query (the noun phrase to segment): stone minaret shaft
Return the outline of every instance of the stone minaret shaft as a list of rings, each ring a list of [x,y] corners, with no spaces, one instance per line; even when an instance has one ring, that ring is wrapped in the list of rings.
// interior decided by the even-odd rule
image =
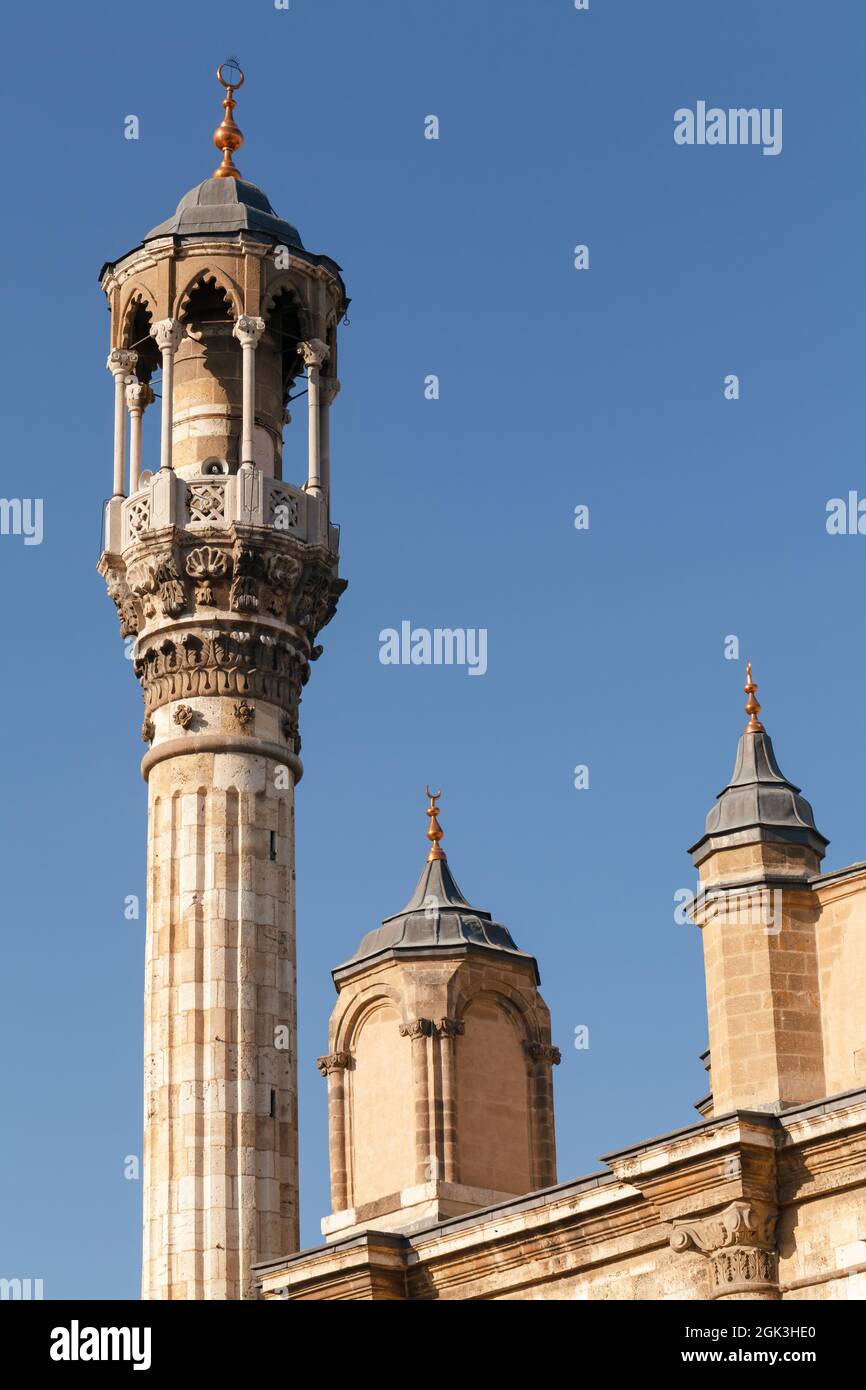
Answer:
[[[114,379],[114,465],[100,568],[118,612],[145,700],[143,774],[149,787],[145,996],[144,1245],[142,1290],[144,1298],[231,1299],[254,1296],[250,1267],[298,1247],[294,816],[295,786],[302,773],[298,724],[301,691],[320,652],[316,636],[333,615],[344,583],[338,576],[338,535],[329,518],[328,410],[337,392],[335,335],[348,301],[336,263],[304,250],[296,229],[276,216],[262,191],[240,179],[229,157],[216,175],[186,195],[174,216],[101,274],[113,320],[109,368]],[[295,457],[306,455],[307,482],[299,488],[283,481],[283,430],[293,383],[308,379],[308,428]],[[160,394],[161,441],[151,460],[142,456],[141,417]],[[237,150],[241,133],[234,128],[228,151]]]

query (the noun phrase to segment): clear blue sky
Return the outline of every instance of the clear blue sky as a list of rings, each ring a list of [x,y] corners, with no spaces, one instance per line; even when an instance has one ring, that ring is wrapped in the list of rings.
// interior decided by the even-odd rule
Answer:
[[[826,535],[826,500],[865,486],[863,401],[866,10],[850,4],[597,0],[582,14],[567,0],[370,0],[172,4],[156,0],[143,10],[104,3],[15,10],[7,19],[4,253],[4,495],[44,497],[44,544],[1,536],[3,635],[0,1275],[44,1278],[46,1297],[138,1295],[140,1184],[123,1180],[124,1155],[141,1152],[143,922],[124,921],[124,897],[144,891],[146,789],[139,775],[141,702],[95,562],[111,474],[112,393],[99,265],[133,247],[216,163],[210,136],[220,114],[213,66],[237,52],[248,74],[236,114],[247,139],[237,163],[314,248],[340,261],[353,302],[341,343],[342,392],[333,411],[334,504],[349,587],[304,697],[298,848],[303,1242],[313,1244],[328,1204],[325,1087],[315,1068],[334,994],[329,972],[379,919],[404,905],[423,863],[424,781],[442,785],[444,844],[461,888],[537,956],[563,1059],[555,1078],[560,1180],[597,1170],[597,1155],[696,1120],[707,1026],[698,931],[673,924],[673,893],[695,881],[686,852],[730,772],[741,725],[743,666],[723,659],[727,633],[751,656],[781,767],[809,796],[830,846],[825,868],[864,858],[863,644],[858,633],[866,538]],[[784,109],[783,152],[674,145],[674,110],[699,102]],[[408,617],[415,625],[487,628],[489,672],[379,664],[378,631]],[[572,269],[574,244],[590,245],[590,271]],[[590,531],[574,531],[574,506],[590,505]],[[590,790],[573,790],[575,764],[590,766]],[[726,374],[740,375],[741,399],[723,399]],[[441,400],[424,400],[427,374],[441,376]],[[441,119],[439,142],[422,138],[427,114]],[[123,139],[126,115],[140,116],[141,139]],[[571,1045],[579,1024],[590,1027],[589,1051]]]

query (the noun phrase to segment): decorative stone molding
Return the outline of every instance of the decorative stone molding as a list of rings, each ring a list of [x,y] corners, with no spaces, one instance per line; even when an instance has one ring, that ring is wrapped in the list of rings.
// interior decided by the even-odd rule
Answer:
[[[744,1297],[777,1298],[778,1294],[777,1254],[774,1248],[776,1209],[767,1203],[737,1199],[721,1212],[698,1220],[675,1220],[670,1237],[671,1249],[680,1252],[693,1248],[710,1257],[711,1298]]]
[[[404,1024],[399,1024],[399,1032],[401,1037],[408,1037],[413,1040],[433,1035],[434,1029],[434,1024],[430,1019],[420,1018]]]
[[[223,550],[208,545],[191,550],[186,556],[185,565],[186,574],[195,581],[195,601],[197,605],[213,607],[215,603],[212,581],[227,579],[231,566],[231,557]]]
[[[256,713],[246,700],[242,700],[234,705],[233,713],[236,721],[241,728],[246,728],[254,719]]]
[[[348,1051],[340,1051],[317,1058],[316,1065],[322,1076],[326,1077],[333,1072],[346,1069],[350,1065],[351,1056]]]
[[[341,385],[338,379],[334,377],[321,377],[319,382],[321,402],[329,409],[341,389]]]
[[[231,527],[223,533],[211,528],[204,543],[201,534],[170,528],[144,533],[122,558],[106,552],[99,564],[120,619],[122,636],[139,636],[133,670],[144,687],[146,715],[171,700],[198,695],[253,696],[279,706],[289,722],[285,734],[295,754],[299,751],[298,710],[301,690],[309,678],[310,664],[322,653],[314,638],[333,616],[346,583],[335,575],[333,558],[286,535]],[[162,637],[158,629],[165,619],[171,620],[170,632]]]
[[[122,638],[138,635],[141,624],[141,614],[140,607],[131,593],[124,569],[107,562],[99,568],[106,581],[108,595],[115,605],[120,623],[120,634]]]
[[[185,729],[189,729],[195,717],[195,712],[190,706],[183,704],[179,704],[175,710],[173,716],[173,722]]]
[[[555,1046],[527,1040],[524,1044],[525,1052],[532,1062],[544,1062],[554,1066],[561,1063],[561,1053],[559,1048]]]
[[[146,716],[142,724],[141,731],[141,738],[142,742],[151,743],[155,736],[155,729],[153,721],[150,716]]]
[[[261,631],[254,625],[234,625],[228,630],[215,626],[192,624],[182,631],[174,631],[171,636],[140,647],[132,668],[143,686],[146,713],[179,698],[193,696],[247,696],[274,704],[283,709],[289,722],[289,731],[283,730],[287,737],[297,737],[299,691],[309,678],[309,661],[295,646]]]

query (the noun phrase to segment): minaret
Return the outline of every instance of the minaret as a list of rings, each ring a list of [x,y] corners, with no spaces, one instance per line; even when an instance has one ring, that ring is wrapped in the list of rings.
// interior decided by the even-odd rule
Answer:
[[[405,1231],[551,1185],[556,1181],[552,1067],[561,1057],[551,1044],[549,1012],[538,990],[539,978],[536,960],[518,949],[507,928],[467,902],[458,888],[441,847],[438,797],[427,790],[430,850],[415,891],[404,909],[364,937],[355,955],[332,973],[339,996],[329,1024],[329,1053],[317,1062],[328,1083],[332,1215],[322,1222],[323,1233],[332,1241],[369,1226],[388,1231]]]
[[[146,936],[143,1298],[251,1298],[250,1266],[298,1245],[295,932],[294,789],[302,773],[298,713],[301,690],[320,651],[316,636],[333,615],[345,582],[338,577],[338,533],[329,520],[329,407],[336,392],[337,325],[349,303],[336,262],[305,250],[296,229],[276,215],[263,191],[242,179],[232,159],[243,139],[232,115],[243,74],[220,67],[225,117],[213,138],[223,161],[140,245],[100,272],[111,315],[110,370],[114,380],[114,474],[99,570],[107,582],[144,696],[142,773],[148,785],[147,931]],[[307,478],[300,487],[284,480],[283,429],[297,378],[306,376]],[[142,459],[141,422],[159,372],[161,431],[159,458]]]
[[[749,662],[746,677],[748,723],[740,739],[733,774],[707,818],[705,833],[690,852],[700,875],[701,891],[693,917],[702,930],[707,996],[712,1112],[717,1117],[738,1109],[776,1109],[821,1098],[825,1094],[823,1048],[816,931],[820,906],[811,886],[829,842],[816,828],[811,806],[780,771],[770,739],[758,717],[761,711]]]

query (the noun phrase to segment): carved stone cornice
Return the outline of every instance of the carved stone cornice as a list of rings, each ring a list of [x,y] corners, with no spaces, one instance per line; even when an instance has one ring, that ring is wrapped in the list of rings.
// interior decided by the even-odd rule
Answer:
[[[695,1220],[674,1220],[670,1238],[671,1248],[678,1253],[693,1248],[710,1257],[711,1298],[740,1297],[778,1298],[778,1263],[775,1245],[776,1208],[768,1203],[736,1200],[721,1212]]]
[[[561,1053],[558,1047],[548,1044],[528,1040],[524,1045],[524,1050],[531,1061],[536,1063],[541,1062],[557,1066],[561,1061]]]
[[[317,1058],[316,1065],[322,1076],[326,1077],[334,1072],[347,1069],[350,1063],[351,1057],[349,1051],[340,1051]]]
[[[415,1040],[433,1035],[434,1029],[434,1025],[431,1019],[424,1018],[419,1018],[399,1025],[399,1030],[400,1036],[409,1038]]]
[[[277,705],[284,713],[284,731],[293,752],[299,753],[298,712],[301,691],[322,648],[314,640],[334,614],[345,583],[336,573],[335,557],[319,546],[311,546],[275,529],[232,526],[201,533],[170,527],[147,533],[121,556],[105,552],[99,566],[117,610],[123,637],[138,636],[132,668],[143,686],[146,716],[165,703],[190,697],[222,695],[260,699]]]

